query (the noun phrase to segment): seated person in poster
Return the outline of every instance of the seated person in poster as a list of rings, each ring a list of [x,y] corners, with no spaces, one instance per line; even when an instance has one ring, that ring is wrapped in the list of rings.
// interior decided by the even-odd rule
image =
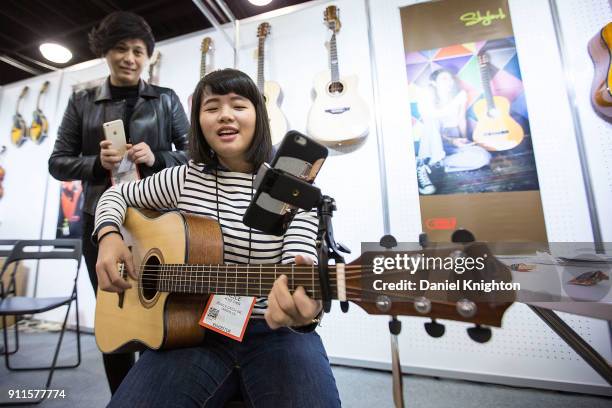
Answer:
[[[417,156],[417,174],[420,195],[430,195],[435,193],[436,189],[429,176],[433,170],[448,172],[475,170],[489,164],[491,155],[483,148],[475,145],[468,139],[466,118],[467,104],[467,93],[459,85],[458,79],[448,69],[438,69],[431,74],[429,91],[420,106],[425,126],[424,132],[419,145]]]

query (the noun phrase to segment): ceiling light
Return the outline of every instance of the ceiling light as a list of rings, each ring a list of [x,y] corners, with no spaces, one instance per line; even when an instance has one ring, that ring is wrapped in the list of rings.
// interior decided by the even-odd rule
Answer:
[[[264,6],[269,4],[273,0],[249,0],[250,3],[257,6]]]
[[[46,59],[52,62],[63,64],[71,60],[72,58],[72,54],[70,50],[63,46],[55,43],[44,43],[39,46],[39,50]]]

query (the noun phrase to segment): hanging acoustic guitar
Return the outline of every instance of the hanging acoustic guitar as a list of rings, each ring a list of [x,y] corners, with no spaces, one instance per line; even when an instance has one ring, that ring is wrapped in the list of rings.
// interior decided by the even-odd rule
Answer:
[[[45,81],[42,86],[38,96],[37,101],[36,109],[33,113],[33,120],[29,130],[29,136],[35,143],[40,144],[43,142],[48,135],[48,130],[49,126],[48,121],[41,108],[40,107],[40,102],[42,97],[47,91],[50,84],[50,81]]]
[[[612,23],[608,23],[588,42],[588,50],[594,64],[594,75],[591,90],[591,103],[596,112],[606,121],[612,122],[612,27]]]
[[[23,100],[28,93],[29,87],[25,86],[22,90],[18,98],[16,106],[16,111],[13,117],[13,123],[11,133],[11,142],[15,145],[19,147],[27,140],[28,134],[28,128],[24,119],[20,112],[20,107]]]
[[[340,76],[337,52],[336,35],[339,31],[341,26],[338,14],[339,10],[334,6],[328,6],[324,13],[324,20],[326,25],[332,32],[329,50],[329,58],[330,70],[317,74],[314,80],[314,86],[316,97],[309,111],[307,123],[307,133],[319,142],[330,147],[353,144],[361,141],[367,136],[369,129],[369,113],[367,105],[358,93],[358,77],[354,75]]]
[[[258,26],[257,34],[258,40],[258,60],[257,83],[258,88],[264,97],[269,121],[272,140],[273,145],[279,144],[287,132],[288,128],[287,119],[279,107],[282,94],[280,86],[277,82],[264,80],[264,46],[266,37],[270,34],[270,23],[264,22]]]
[[[215,219],[176,211],[160,214],[149,210],[146,215],[139,210],[128,208],[123,228],[124,240],[131,250],[138,277],[137,282],[130,278],[120,264],[119,272],[133,287],[119,294],[98,290],[95,317],[95,334],[97,344],[101,351],[107,353],[147,348],[162,349],[193,346],[201,343],[205,330],[197,324],[204,310],[209,293],[259,297],[267,296],[278,276],[285,273],[291,291],[301,285],[313,299],[321,299],[321,289],[317,267],[310,265],[240,264],[223,264],[223,240],[220,226]],[[502,295],[492,292],[485,295],[433,290],[426,290],[416,296],[397,290],[374,291],[375,280],[386,279],[395,282],[424,279],[431,281],[441,281],[446,278],[478,281],[485,276],[480,272],[465,271],[462,275],[440,270],[387,270],[383,275],[374,273],[372,266],[378,254],[365,252],[356,260],[342,268],[338,265],[329,266],[331,297],[337,299],[341,297],[358,305],[370,314],[404,315],[455,320],[499,327],[505,311],[515,299],[514,291]],[[483,243],[474,243],[467,246],[449,244],[444,247],[407,252],[412,255],[444,258],[453,255],[487,259],[485,268],[486,278],[507,282],[512,279],[508,268],[496,259]],[[385,252],[385,256],[396,257],[401,252]]]
[[[510,103],[507,98],[500,96],[493,96],[490,83],[489,66],[488,68],[489,59],[487,53],[478,55],[482,84],[484,92],[484,97],[475,103],[473,109],[477,117],[477,123],[472,135],[473,141],[486,149],[490,151],[500,151],[512,149],[520,144],[524,137],[524,132],[521,126],[510,115]]]
[[[199,79],[203,78],[207,72],[207,55],[212,49],[212,40],[210,37],[206,37],[202,40],[201,47],[201,53],[200,74]],[[188,103],[189,111],[191,112],[192,105],[193,93],[188,97]]]
[[[156,50],[151,58],[148,71],[148,82],[153,85],[159,85],[160,77],[160,70],[162,54],[159,50]]]

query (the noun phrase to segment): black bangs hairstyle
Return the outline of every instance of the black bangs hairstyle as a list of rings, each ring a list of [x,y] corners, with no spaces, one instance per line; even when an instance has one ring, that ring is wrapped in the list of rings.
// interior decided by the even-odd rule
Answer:
[[[118,43],[123,40],[134,39],[140,39],[145,43],[148,57],[151,57],[154,49],[155,43],[154,37],[151,29],[147,22],[140,16],[131,12],[117,11],[106,16],[102,21],[97,28],[93,28],[88,37],[91,51],[98,57],[102,57]]]
[[[216,155],[206,140],[200,125],[199,116],[202,103],[206,94],[226,95],[232,92],[248,99],[254,105],[256,114],[256,124],[252,143],[246,153],[247,161],[253,165],[253,171],[256,172],[263,163],[271,159],[272,147],[268,118],[264,100],[256,85],[248,75],[241,71],[229,68],[214,71],[203,77],[197,85],[193,95],[191,114],[191,125],[189,135],[189,142],[190,156],[193,161],[216,167],[219,163]]]

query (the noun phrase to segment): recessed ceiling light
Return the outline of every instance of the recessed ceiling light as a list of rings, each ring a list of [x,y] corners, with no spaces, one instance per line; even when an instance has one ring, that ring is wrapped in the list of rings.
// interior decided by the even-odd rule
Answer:
[[[264,6],[270,3],[271,3],[272,0],[249,0],[250,3],[257,6]]]
[[[44,43],[39,46],[39,50],[46,59],[52,62],[64,64],[72,59],[72,54],[70,50],[63,46],[55,43]]]

